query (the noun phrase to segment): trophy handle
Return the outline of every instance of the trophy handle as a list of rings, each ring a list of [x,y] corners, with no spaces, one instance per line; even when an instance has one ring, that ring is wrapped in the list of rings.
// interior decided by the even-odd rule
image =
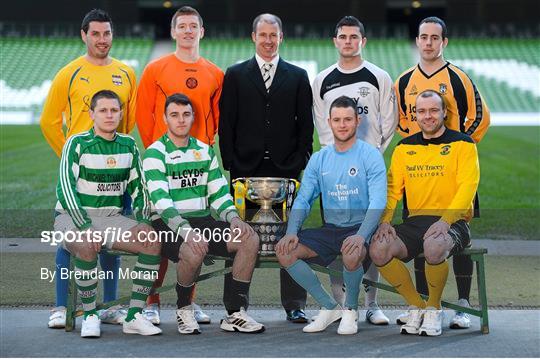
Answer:
[[[245,204],[246,198],[246,191],[247,193],[245,182],[245,177],[240,177],[242,178],[237,178],[232,181],[234,192],[234,203],[241,218],[245,221],[246,202]]]
[[[283,215],[283,220],[285,223],[288,219],[288,214],[292,207],[292,205],[300,186],[300,182],[298,180],[294,179],[289,179],[289,181],[287,191],[287,195],[286,199],[283,203],[282,211]]]

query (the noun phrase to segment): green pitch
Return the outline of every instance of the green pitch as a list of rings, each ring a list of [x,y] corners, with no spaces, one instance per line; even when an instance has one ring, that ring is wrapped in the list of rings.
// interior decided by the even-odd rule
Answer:
[[[479,146],[481,170],[480,196],[481,218],[474,220],[472,226],[473,238],[510,239],[540,239],[540,169],[540,127],[492,127]],[[57,182],[59,161],[42,136],[38,126],[0,126],[0,237],[39,237],[42,230],[50,230],[52,226],[53,210],[55,203],[55,187]],[[319,209],[315,207],[306,225],[312,227],[320,224]],[[394,146],[399,139],[397,134],[392,144],[386,152],[385,157],[387,165]],[[316,150],[318,145],[315,139]]]

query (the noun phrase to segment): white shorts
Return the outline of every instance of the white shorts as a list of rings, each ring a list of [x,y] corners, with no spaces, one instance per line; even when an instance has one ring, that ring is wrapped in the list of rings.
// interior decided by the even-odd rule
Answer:
[[[110,250],[114,243],[114,239],[118,238],[118,234],[129,230],[138,224],[139,222],[119,214],[118,215],[102,217],[90,217],[92,224],[92,229],[95,231],[101,231],[103,237],[107,238],[104,247]],[[71,216],[68,214],[60,214],[55,219],[54,230],[65,233],[69,231],[76,233],[80,231],[73,222]],[[63,240],[61,244],[65,250],[66,248],[66,240]],[[107,235],[106,237],[105,234],[108,228]]]

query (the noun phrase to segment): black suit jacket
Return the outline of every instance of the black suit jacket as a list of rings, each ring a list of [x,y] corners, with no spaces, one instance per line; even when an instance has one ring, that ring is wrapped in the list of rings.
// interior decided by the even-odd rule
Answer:
[[[249,60],[232,66],[226,70],[220,104],[219,141],[224,168],[230,171],[243,176],[253,175],[263,159],[266,150],[270,151],[270,158],[278,169],[284,173],[296,173],[296,178],[305,167],[312,152],[313,125],[312,110],[312,93],[307,74],[305,70],[284,61],[280,58],[269,92],[267,92],[255,56]],[[275,176],[284,175],[276,172]]]

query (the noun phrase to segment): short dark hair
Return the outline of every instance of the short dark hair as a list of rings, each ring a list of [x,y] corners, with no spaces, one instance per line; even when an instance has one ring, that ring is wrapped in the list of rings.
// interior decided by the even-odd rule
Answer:
[[[96,92],[92,97],[90,105],[90,110],[94,111],[95,108],[97,104],[97,101],[104,98],[107,99],[112,99],[117,100],[117,101],[121,109],[122,107],[122,103],[120,98],[116,92],[109,90],[99,90],[101,91]]]
[[[260,22],[265,22],[271,24],[277,24],[280,31],[281,32],[283,32],[281,19],[277,16],[273,14],[268,13],[264,13],[257,16],[254,20],[252,24],[252,29],[253,33],[256,33],[257,27]]]
[[[176,11],[172,18],[171,22],[171,26],[173,29],[176,25],[176,19],[180,16],[194,15],[198,17],[200,27],[203,27],[203,20],[199,12],[194,8],[190,6],[183,6]]]
[[[111,31],[113,26],[112,20],[108,13],[103,10],[99,9],[93,9],[84,16],[81,26],[81,28],[85,34],[86,33],[88,32],[90,22],[94,21],[97,22],[107,22],[111,25]]]
[[[352,16],[344,16],[337,24],[335,28],[335,37],[337,36],[338,32],[341,27],[346,26],[358,27],[362,37],[365,37],[365,30],[364,26],[356,17]]]
[[[175,93],[175,94],[168,96],[165,103],[164,110],[164,112],[166,115],[168,106],[172,103],[179,105],[183,105],[185,106],[189,105],[194,113],[194,109],[191,101],[188,96],[185,95],[181,93]]]
[[[444,40],[447,36],[447,29],[446,25],[444,21],[438,17],[434,16],[432,16],[424,19],[419,23],[417,36],[419,36],[420,26],[425,23],[433,23],[438,24],[441,26],[442,30],[442,37]]]
[[[358,110],[357,103],[351,98],[347,96],[341,96],[337,98],[331,103],[329,110],[329,115],[331,118],[331,112],[333,108],[352,108],[356,117],[358,116]]]
[[[429,90],[425,90],[419,93],[416,99],[421,98],[419,97],[425,98],[434,97],[438,97],[440,100],[442,104],[442,108],[443,112],[447,108],[446,103],[443,96],[438,92],[434,90],[428,89]]]

